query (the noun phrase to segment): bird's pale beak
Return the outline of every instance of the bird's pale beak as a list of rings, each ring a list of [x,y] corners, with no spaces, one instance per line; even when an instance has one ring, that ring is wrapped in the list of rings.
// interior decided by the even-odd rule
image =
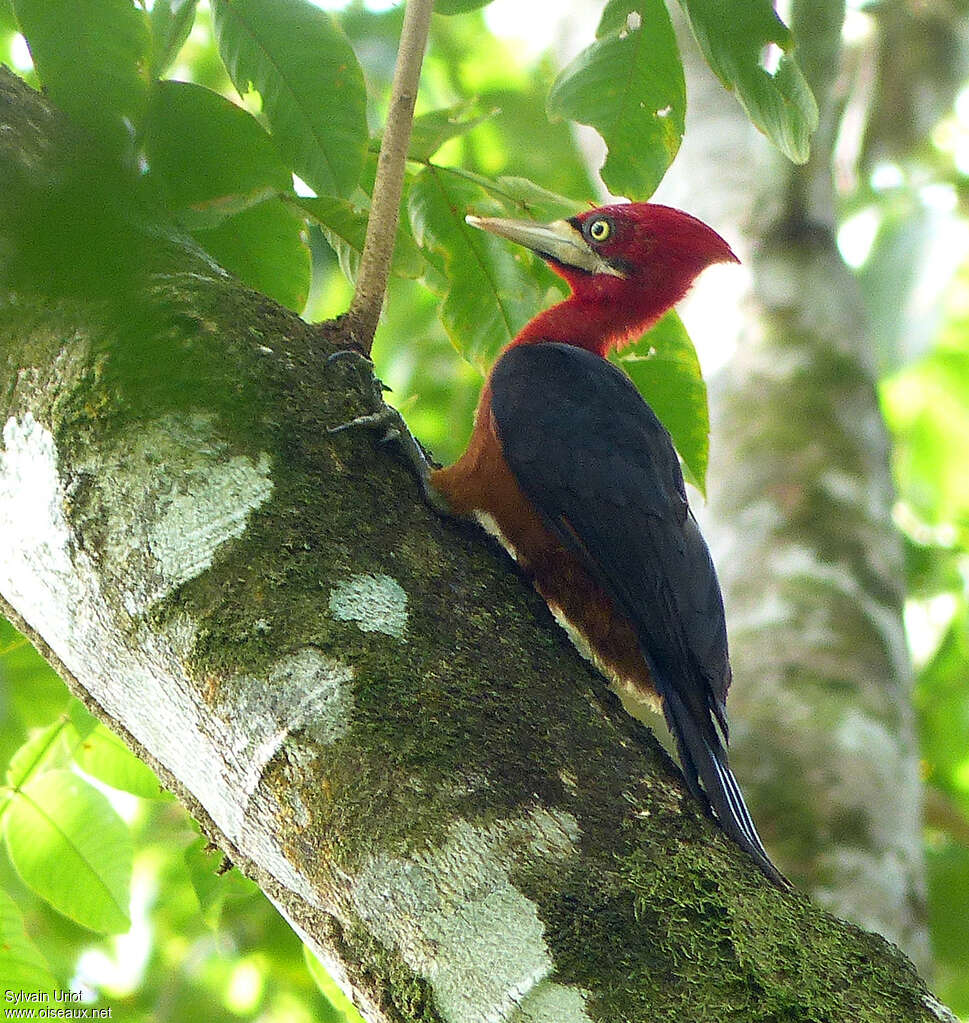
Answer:
[[[590,273],[624,277],[623,273],[591,248],[579,230],[566,220],[559,220],[545,225],[523,220],[469,216],[465,218],[468,224],[497,235],[528,248],[544,258],[568,267],[573,267]]]

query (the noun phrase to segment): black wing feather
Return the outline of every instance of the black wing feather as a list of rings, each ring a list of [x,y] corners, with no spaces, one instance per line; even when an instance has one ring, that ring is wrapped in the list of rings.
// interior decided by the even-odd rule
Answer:
[[[678,747],[686,781],[699,800],[711,804],[724,830],[752,855],[772,878],[781,878],[766,855],[727,761],[725,746],[713,720],[727,736],[725,702],[730,676],[723,603],[712,559],[688,506],[681,470],[669,435],[627,376],[601,357],[565,343],[540,343],[513,347],[502,356],[491,374],[492,410],[504,456],[521,488],[561,541],[578,555],[633,624]]]

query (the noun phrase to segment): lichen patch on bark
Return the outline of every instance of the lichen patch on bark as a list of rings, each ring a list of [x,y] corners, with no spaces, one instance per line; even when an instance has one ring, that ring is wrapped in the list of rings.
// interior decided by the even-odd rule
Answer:
[[[51,584],[58,579],[63,586],[76,587],[69,551],[70,533],[63,508],[63,497],[58,476],[55,444],[50,432],[28,412],[21,418],[9,417],[3,429],[3,449],[0,453],[0,536],[4,537],[0,563],[0,588],[20,614],[33,625],[43,624],[47,615],[57,613],[48,598]]]
[[[354,882],[351,895],[353,909],[383,944],[396,949],[410,968],[430,982],[438,1011],[450,1023],[477,1023],[482,1020],[519,1020],[534,1023],[589,1023],[583,991],[550,981],[555,966],[536,904],[514,885],[512,873],[523,856],[536,854],[564,862],[577,852],[578,831],[575,819],[566,813],[537,809],[518,819],[497,821],[485,827],[460,820],[452,825],[443,844],[404,859],[378,853],[368,861]]]
[[[386,574],[355,574],[350,578],[337,584],[331,591],[329,601],[330,610],[334,618],[341,621],[353,621],[365,632],[381,632],[399,639],[404,639],[408,618],[406,593],[396,580]]]
[[[79,487],[91,479],[89,517],[100,541],[98,554],[105,572],[117,582],[127,612],[134,616],[144,613],[157,601],[210,567],[221,545],[245,533],[251,514],[267,502],[274,491],[270,457],[265,451],[253,456],[231,452],[229,440],[221,440],[215,415],[185,412],[164,414],[151,423],[134,426],[92,456],[79,458],[72,467]]]
[[[251,796],[255,792],[269,763],[292,737],[304,734],[316,744],[330,745],[342,737],[348,729],[353,705],[351,682],[354,674],[349,666],[312,648],[305,648],[277,662],[265,680],[237,675],[232,681],[233,703],[225,719],[234,730],[226,756],[235,760],[244,779],[243,790]]]
[[[511,1019],[516,1023],[552,1023],[556,1021],[563,1023],[581,1023],[589,1019],[585,1006],[586,994],[579,989],[545,980],[531,990],[518,1005],[517,1012]]]

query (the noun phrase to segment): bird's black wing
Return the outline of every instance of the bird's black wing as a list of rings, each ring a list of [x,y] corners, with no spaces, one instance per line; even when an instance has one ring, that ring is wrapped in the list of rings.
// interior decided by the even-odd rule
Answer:
[[[688,506],[681,470],[669,435],[627,376],[600,356],[563,343],[538,343],[509,348],[493,369],[491,406],[503,454],[520,487],[562,542],[577,554],[632,623],[676,741],[687,783],[701,801],[700,782],[724,830],[757,859],[770,876],[780,878],[768,859],[727,762],[725,699],[731,678],[722,598],[712,559]],[[723,741],[713,721],[721,722]]]

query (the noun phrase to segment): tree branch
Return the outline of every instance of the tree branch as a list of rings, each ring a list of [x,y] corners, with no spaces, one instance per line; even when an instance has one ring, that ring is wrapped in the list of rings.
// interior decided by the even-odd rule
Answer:
[[[112,218],[91,188],[105,176],[42,97],[0,71],[0,253],[0,437],[0,595],[20,626],[52,656],[73,689],[152,764],[237,864],[260,883],[373,1023],[613,1023],[617,1020],[775,1019],[886,1023],[949,1020],[897,949],[772,886],[697,808],[654,739],[625,713],[556,627],[545,606],[476,528],[441,521],[424,506],[408,469],[367,438],[325,430],[361,411],[373,381],[346,360],[327,365],[319,350],[320,330],[239,285],[132,207]],[[87,271],[90,246],[126,254],[107,290]],[[51,205],[99,222],[100,240],[75,235]],[[346,346],[346,331],[328,326],[333,344]],[[38,261],[56,254],[71,275]]]
[[[429,29],[433,0],[407,0],[387,119],[379,156],[364,247],[359,266],[355,290],[347,318],[351,335],[359,348],[369,355],[378,322],[388,281],[396,234],[406,159],[410,140],[421,67]]]

